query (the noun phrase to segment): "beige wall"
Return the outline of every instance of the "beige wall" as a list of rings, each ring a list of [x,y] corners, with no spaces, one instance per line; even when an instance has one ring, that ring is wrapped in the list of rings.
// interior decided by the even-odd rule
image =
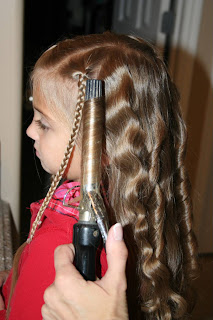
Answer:
[[[213,177],[212,173],[213,159],[213,0],[205,0],[204,3],[197,50],[196,60],[194,66],[193,79],[191,89],[191,93],[189,101],[189,108],[187,118],[190,127],[191,141],[191,148],[193,152],[189,155],[188,160],[193,163],[192,171],[194,186],[194,199],[195,221],[199,240],[200,252],[213,252]],[[193,153],[197,156],[193,158]]]
[[[23,26],[23,0],[0,0],[0,86],[0,130],[1,152],[1,198],[10,204],[12,213],[17,227],[19,227],[19,214],[20,192],[20,145],[21,123],[21,106],[22,84],[22,48]]]
[[[180,22],[180,26],[177,32],[173,51],[171,55],[170,66],[175,81],[179,88],[181,94],[183,111],[188,126],[189,138],[188,145],[187,164],[189,171],[192,184],[192,191],[194,210],[195,229],[198,237],[200,252],[213,252],[213,241],[212,237],[213,233],[213,179],[212,175],[213,157],[213,0],[190,0],[184,2],[181,9],[183,12]]]

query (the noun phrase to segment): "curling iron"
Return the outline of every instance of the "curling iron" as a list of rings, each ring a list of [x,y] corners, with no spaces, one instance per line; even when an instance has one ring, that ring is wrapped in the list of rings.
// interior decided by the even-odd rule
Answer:
[[[88,79],[86,85],[86,91],[82,119],[83,128],[82,145],[82,163],[81,186],[81,199],[79,207],[79,221],[74,226],[73,243],[75,247],[75,258],[74,262],[76,267],[86,280],[94,281],[96,278],[96,255],[102,236],[104,247],[106,242],[108,230],[108,223],[106,211],[100,191],[101,169],[101,162],[102,144],[104,125],[105,114],[104,110],[103,95],[102,81]]]

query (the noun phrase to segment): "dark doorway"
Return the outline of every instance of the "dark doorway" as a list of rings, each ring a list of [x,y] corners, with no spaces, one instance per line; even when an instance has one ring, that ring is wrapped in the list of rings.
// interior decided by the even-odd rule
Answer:
[[[46,0],[26,0],[24,14],[24,50],[23,63],[24,67],[23,74],[23,94],[22,135],[22,149],[21,172],[21,242],[25,241],[28,234],[31,215],[29,209],[30,203],[44,197],[48,189],[50,178],[44,171],[35,155],[33,148],[33,141],[26,136],[26,130],[32,120],[33,114],[31,103],[29,100],[30,93],[29,76],[34,64],[42,52],[55,43],[63,39],[72,37],[79,34],[98,33],[111,29],[112,18],[113,14],[113,0],[93,0],[89,1],[83,0],[62,0],[58,1]]]

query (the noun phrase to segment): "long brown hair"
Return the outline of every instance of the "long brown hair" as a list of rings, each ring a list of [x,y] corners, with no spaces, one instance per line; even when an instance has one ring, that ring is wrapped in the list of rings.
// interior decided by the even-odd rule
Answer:
[[[139,38],[107,32],[103,34],[83,36],[61,42],[43,54],[36,64],[32,77],[33,86],[38,86],[47,102],[63,111],[70,120],[73,116],[71,94],[71,89],[76,73],[92,78],[103,80],[105,84],[105,110],[106,114],[105,133],[105,146],[104,151],[108,163],[103,168],[103,180],[107,189],[109,205],[108,211],[110,223],[121,222],[124,228],[124,236],[129,252],[129,258],[127,267],[129,315],[131,319],[143,318],[148,319],[185,319],[191,310],[191,280],[195,277],[197,270],[197,246],[192,227],[192,211],[189,182],[184,164],[187,136],[186,129],[179,106],[179,95],[157,50],[147,42]]]

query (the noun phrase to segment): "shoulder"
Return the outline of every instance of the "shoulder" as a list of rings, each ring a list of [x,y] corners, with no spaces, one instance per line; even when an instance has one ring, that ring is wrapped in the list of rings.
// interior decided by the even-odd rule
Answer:
[[[36,232],[34,237],[31,242],[32,243],[27,244],[22,254],[19,266],[20,273],[24,273],[25,275],[29,272],[34,274],[40,272],[40,276],[42,276],[42,273],[51,270],[54,274],[54,252],[57,246],[64,244],[72,243],[73,233],[73,224],[68,226],[62,227],[63,226],[58,227],[57,225],[53,224],[47,224],[47,226],[43,226],[38,230]]]
[[[44,258],[47,254],[48,256],[53,254],[56,247],[62,244],[66,244],[72,242],[73,234],[73,223],[72,223],[67,226],[66,224],[58,226],[54,224],[50,225],[48,223],[45,227],[45,225],[38,230],[33,239],[29,245],[29,252],[31,255],[36,253],[38,250],[39,256],[44,255]]]

